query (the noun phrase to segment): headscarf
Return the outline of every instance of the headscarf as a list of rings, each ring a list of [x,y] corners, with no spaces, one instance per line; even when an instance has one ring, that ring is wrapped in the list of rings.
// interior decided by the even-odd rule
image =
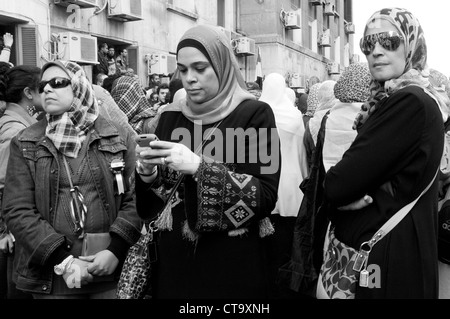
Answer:
[[[317,107],[319,103],[318,94],[319,89],[322,84],[323,83],[315,83],[309,90],[309,92],[307,100],[307,110],[305,114],[305,115],[309,117],[313,117]]]
[[[111,94],[113,98],[119,107],[127,116],[129,123],[138,134],[142,133],[144,122],[147,118],[152,118],[157,114],[152,108],[146,97],[144,92],[137,80],[133,77],[126,76],[122,76],[113,83]]]
[[[429,79],[431,84],[436,90],[437,91],[447,95],[450,99],[450,82],[448,78],[441,72],[435,69],[430,68],[430,75]]]
[[[286,94],[288,98],[292,105],[292,106],[296,107],[296,94],[294,90],[288,87],[286,87],[285,92],[286,90]]]
[[[205,25],[199,25],[188,30],[181,38],[177,48],[177,54],[182,47],[194,47],[199,49],[206,57],[210,61],[219,81],[219,90],[217,95],[212,99],[201,104],[193,102],[187,94],[185,103],[179,103],[181,110],[185,117],[194,122],[201,120],[203,124],[209,124],[217,122],[229,115],[239,104],[245,100],[256,100],[255,96],[247,92],[245,83],[229,41],[221,30],[217,27]],[[164,110],[169,110],[174,108],[168,106]]]
[[[317,94],[318,98],[318,105],[311,120],[308,122],[310,132],[315,145],[317,141],[318,132],[319,132],[322,120],[325,115],[338,101],[334,95],[334,87],[337,81],[331,80],[326,81],[322,82]]]
[[[294,105],[290,100],[287,93],[287,89],[285,79],[280,73],[271,73],[266,76],[262,87],[263,87],[261,96],[259,100],[270,105],[275,115],[276,123],[278,128],[292,133],[293,134],[297,133],[298,129],[299,121],[291,121],[297,117],[301,119],[301,113]],[[301,124],[304,122],[300,120]]]
[[[379,11],[375,12],[366,24],[364,34],[366,34],[369,25],[373,20],[383,19],[388,21],[395,26],[404,40],[406,55],[406,64],[404,72],[400,77],[382,83],[373,79],[371,87],[371,96],[368,101],[362,107],[360,112],[355,119],[354,129],[359,129],[378,108],[380,101],[388,97],[392,94],[405,87],[415,85],[423,88],[425,92],[435,99],[440,108],[444,122],[447,120],[450,104],[450,100],[444,97],[440,94],[431,86],[428,78],[429,74],[427,63],[427,49],[425,40],[423,30],[419,22],[409,11],[399,8],[386,8]]]
[[[284,78],[281,74],[275,73],[271,73],[266,76],[263,83],[263,87],[260,99],[258,100],[269,104],[273,108],[279,106],[282,102],[286,102],[285,98],[286,98],[285,92],[286,88],[286,83]]]
[[[324,110],[327,110],[334,106],[337,100],[334,94],[334,87],[336,83],[336,81],[332,80],[329,80],[322,82],[317,94],[318,100],[318,105],[316,109],[316,112]]]
[[[82,143],[86,137],[87,134],[93,125],[99,114],[99,109],[92,86],[85,74],[84,70],[76,63],[69,61],[63,61],[59,60],[54,62],[50,62],[44,65],[42,69],[41,76],[50,66],[56,66],[65,71],[71,80],[71,85],[74,96],[70,109],[61,115],[57,115],[45,114],[48,122],[46,129],[46,135],[60,152],[66,156],[76,158],[81,148]]]
[[[369,68],[367,64],[359,63],[351,64],[338,79],[336,84],[334,87],[334,94],[337,99],[344,103],[348,103],[365,102],[369,99],[370,95],[370,86],[372,78]]]

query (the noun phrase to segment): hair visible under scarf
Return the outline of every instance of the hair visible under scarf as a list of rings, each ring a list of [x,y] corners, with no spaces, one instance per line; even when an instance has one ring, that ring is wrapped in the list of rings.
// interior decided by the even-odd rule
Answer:
[[[93,125],[99,114],[99,110],[92,86],[85,74],[84,70],[76,63],[69,61],[57,61],[44,64],[41,75],[51,66],[55,66],[59,67],[67,73],[71,80],[71,86],[74,96],[72,103],[68,111],[60,115],[54,115],[46,114],[48,123],[46,129],[46,135],[60,152],[66,156],[76,158],[81,148],[82,143],[86,137],[87,134]]]
[[[317,83],[310,87],[308,96],[307,101],[307,110],[305,114],[305,115],[309,117],[313,117],[316,110],[319,104],[318,92],[322,83]]]
[[[151,107],[140,85],[135,78],[127,76],[122,76],[114,82],[111,92],[113,98],[119,107],[126,115],[129,121],[129,123],[138,134],[142,133],[144,122],[147,118],[152,118],[157,114]]]
[[[367,23],[364,34],[366,34],[369,24],[375,20],[383,19],[388,21],[397,28],[404,40],[406,55],[406,64],[404,72],[400,77],[381,83],[373,79],[371,86],[371,96],[367,102],[363,105],[355,120],[353,129],[360,129],[367,120],[377,109],[380,101],[401,89],[408,86],[414,85],[423,88],[425,92],[435,99],[440,108],[444,122],[448,119],[450,100],[437,92],[430,84],[428,77],[429,73],[427,67],[427,49],[423,31],[419,22],[409,11],[399,8],[386,8],[374,13]]]
[[[334,93],[335,97],[343,103],[361,103],[365,102],[369,99],[371,91],[370,90],[370,86],[372,78],[369,68],[367,64],[360,63],[356,63],[349,66],[339,78],[334,88]]]
[[[193,102],[188,95],[178,103],[170,107],[166,107],[163,111],[173,110],[176,107],[180,107],[183,115],[191,121],[202,121],[202,124],[209,124],[218,122],[230,114],[239,104],[245,100],[256,100],[255,96],[246,91],[246,85],[229,42],[223,32],[217,27],[205,25],[199,25],[190,29],[182,36],[178,50],[186,46],[190,46],[198,48],[197,44],[193,45],[191,41],[186,41],[187,39],[195,41],[205,49],[200,52],[207,52],[206,58],[211,62],[219,81],[219,90],[217,95],[212,99],[201,104]]]

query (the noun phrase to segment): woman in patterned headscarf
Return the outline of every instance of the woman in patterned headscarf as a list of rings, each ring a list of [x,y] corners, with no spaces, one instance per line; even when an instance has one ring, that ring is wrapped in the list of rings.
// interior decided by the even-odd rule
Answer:
[[[140,220],[136,213],[135,204],[128,182],[134,169],[135,153],[135,143],[128,129],[100,116],[92,86],[80,66],[73,62],[57,61],[43,65],[39,89],[46,117],[39,122],[21,131],[12,141],[3,197],[3,207],[7,225],[16,240],[16,256],[20,256],[15,266],[17,288],[32,293],[35,299],[114,298],[120,267],[130,246],[136,242],[140,235]],[[84,236],[102,233],[105,239],[98,251],[94,251],[88,256],[81,256]]]
[[[137,80],[133,77],[123,76],[115,80],[112,86],[111,95],[119,107],[127,116],[130,124],[136,132],[137,134],[141,134],[149,124],[155,116],[156,112],[152,108],[150,103],[146,97],[145,94]]]
[[[355,124],[358,134],[351,146],[344,154],[342,159],[327,172],[325,180],[325,193],[328,217],[332,220],[328,239],[332,242],[339,241],[359,251],[363,242],[370,240],[377,230],[403,207],[417,199],[418,200],[406,216],[372,248],[365,266],[370,273],[368,285],[364,287],[356,285],[356,298],[438,298],[437,209],[438,181],[436,177],[442,155],[444,138],[444,122],[447,118],[448,100],[430,85],[428,77],[426,44],[422,28],[418,20],[408,10],[397,8],[388,8],[378,11],[368,20],[360,46],[367,59],[372,76],[371,95],[356,118]],[[318,288],[318,296],[338,297],[333,291],[326,291],[321,284]],[[320,283],[327,286],[328,276],[322,276]]]
[[[161,141],[152,141],[148,147],[136,147],[138,162],[136,184],[136,200],[138,212],[145,220],[158,218],[155,223],[160,231],[158,261],[155,267],[153,297],[158,299],[261,298],[268,297],[268,262],[265,251],[267,242],[261,238],[274,233],[268,217],[275,207],[280,173],[280,157],[279,140],[273,111],[267,103],[258,101],[247,90],[229,41],[220,29],[205,25],[190,28],[180,40],[177,49],[177,66],[187,96],[163,108],[155,133]],[[164,200],[178,178],[184,178],[171,202],[171,209],[162,211]],[[262,161],[261,156],[270,145],[273,151]],[[268,164],[275,164],[274,169],[264,170]]]
[[[311,118],[314,114],[319,104],[318,92],[322,83],[316,83],[310,88],[307,101],[307,110],[305,114],[306,117]]]

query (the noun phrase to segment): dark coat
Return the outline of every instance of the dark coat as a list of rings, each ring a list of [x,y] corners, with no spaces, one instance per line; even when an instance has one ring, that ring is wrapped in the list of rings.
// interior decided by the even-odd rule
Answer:
[[[325,196],[328,203],[328,213],[338,239],[357,250],[364,241],[369,240],[380,227],[401,208],[416,199],[432,180],[439,166],[443,150],[444,130],[442,115],[435,101],[419,87],[412,86],[401,89],[382,101],[377,111],[372,114],[360,130],[354,142],[338,164],[327,172],[325,180]],[[437,214],[438,180],[420,199],[405,218],[384,238],[374,247],[369,257],[368,265],[377,265],[381,273],[379,288],[357,288],[356,298],[437,298],[438,292],[437,245]],[[352,203],[367,194],[375,201],[370,205],[358,211],[341,211],[336,208]]]
[[[222,161],[205,159],[197,171],[198,181],[187,175],[179,191],[180,204],[172,208],[173,231],[160,231],[158,262],[154,268],[153,297],[158,299],[171,298],[182,298],[186,299],[199,298],[207,299],[224,298],[263,298],[268,296],[268,271],[264,240],[259,235],[259,221],[269,216],[276,203],[279,179],[280,157],[278,139],[274,115],[268,104],[256,101],[244,101],[229,115],[223,121],[217,129],[223,135],[219,139],[224,145],[218,151],[218,156],[223,155]],[[215,225],[237,211],[248,212],[252,216],[246,225],[249,230],[246,234],[236,237],[230,237],[227,230],[202,231],[196,244],[184,238],[182,230],[187,218],[191,229],[195,229],[195,219],[211,214],[217,217],[217,222],[210,222]],[[271,157],[275,165],[275,171],[265,173],[261,169],[270,165],[262,162],[263,158],[255,156],[256,161],[249,161],[250,153],[238,152],[237,143],[226,136],[226,128],[238,128],[244,131],[254,129],[259,135],[264,128],[270,130],[275,135],[268,135],[268,139],[261,139],[262,147],[268,143],[277,147]],[[155,134],[162,140],[177,142],[182,137],[172,133],[190,132],[194,138],[193,145],[189,145],[192,139],[184,140],[193,151],[201,141],[195,139],[194,124],[177,111],[163,111]],[[148,185],[143,183],[137,178],[136,191],[136,202],[139,215],[145,219],[153,219],[161,209],[162,201]],[[266,152],[253,142],[245,151],[254,151],[253,155],[262,155],[256,151]],[[170,183],[170,171],[164,170],[162,184]],[[200,133],[213,126],[213,124],[202,126]],[[239,138],[239,143],[245,141]],[[239,162],[238,158],[245,159]],[[205,149],[209,146],[207,142]]]

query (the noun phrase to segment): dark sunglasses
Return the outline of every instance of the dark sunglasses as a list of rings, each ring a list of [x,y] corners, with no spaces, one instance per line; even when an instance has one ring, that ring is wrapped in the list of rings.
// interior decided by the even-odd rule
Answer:
[[[400,34],[394,31],[389,31],[387,32],[383,32],[366,36],[361,39],[360,43],[360,47],[362,51],[365,55],[369,55],[374,49],[377,42],[385,49],[391,51],[396,51],[399,47],[403,38]]]
[[[43,93],[44,91],[45,86],[48,84],[54,89],[62,88],[66,87],[71,84],[71,80],[66,78],[58,77],[57,77],[47,81],[41,81],[39,84],[38,89],[39,93]]]

